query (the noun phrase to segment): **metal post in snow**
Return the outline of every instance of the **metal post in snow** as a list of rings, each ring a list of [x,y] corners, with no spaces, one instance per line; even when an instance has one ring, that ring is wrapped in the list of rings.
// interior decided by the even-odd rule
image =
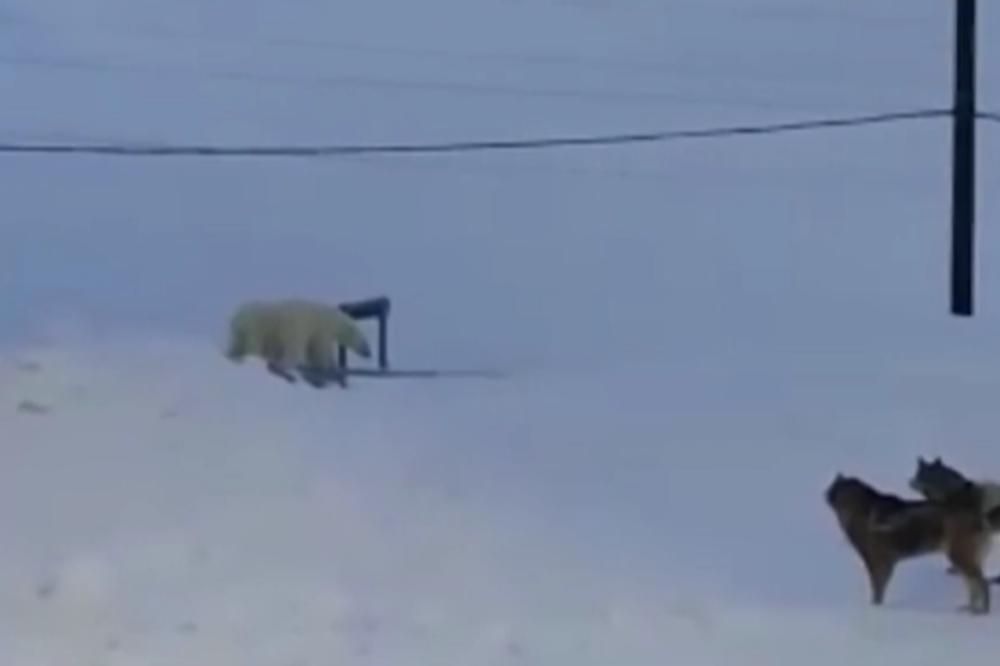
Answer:
[[[954,86],[952,205],[951,290],[951,313],[958,316],[971,316],[973,312],[974,278],[975,162],[976,76],[975,41],[976,0],[956,0],[955,73]]]

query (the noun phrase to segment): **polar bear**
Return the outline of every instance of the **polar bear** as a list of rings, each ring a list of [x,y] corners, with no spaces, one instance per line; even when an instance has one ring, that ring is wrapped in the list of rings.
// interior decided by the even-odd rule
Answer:
[[[265,361],[270,372],[294,383],[296,370],[310,385],[323,388],[331,378],[346,387],[346,376],[339,364],[333,345],[341,345],[364,358],[371,357],[371,349],[364,334],[351,317],[335,306],[309,300],[281,300],[277,301],[253,301],[241,305],[231,317],[226,357],[235,362],[240,362],[247,356],[257,356]]]

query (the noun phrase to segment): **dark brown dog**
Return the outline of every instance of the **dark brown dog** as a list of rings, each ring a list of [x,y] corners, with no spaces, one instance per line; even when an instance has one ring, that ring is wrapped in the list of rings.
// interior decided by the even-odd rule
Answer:
[[[943,552],[958,573],[962,575],[968,587],[968,604],[964,609],[977,614],[989,613],[990,606],[990,589],[982,571],[982,559],[992,534],[981,512],[982,500],[978,488],[972,484],[953,494],[945,501],[908,500],[878,491],[859,479],[838,474],[825,493],[826,501],[836,515],[843,532],[864,563],[869,576],[872,604],[883,604],[886,588],[899,561]]]

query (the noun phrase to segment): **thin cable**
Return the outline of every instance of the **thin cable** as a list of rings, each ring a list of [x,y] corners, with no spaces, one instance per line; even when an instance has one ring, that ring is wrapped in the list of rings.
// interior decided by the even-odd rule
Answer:
[[[1000,122],[1000,112],[978,112],[976,115],[977,118],[990,121],[996,122]]]
[[[174,156],[209,157],[328,157],[370,155],[404,155],[547,149],[573,147],[589,147],[663,142],[688,139],[702,139],[758,135],[882,124],[952,115],[950,111],[942,108],[847,117],[796,121],[762,125],[589,136],[564,137],[512,140],[487,140],[441,143],[286,146],[237,146],[229,147],[202,145],[175,146],[157,145],[42,143],[0,143],[0,153],[17,154],[83,154],[113,156],[169,157]]]

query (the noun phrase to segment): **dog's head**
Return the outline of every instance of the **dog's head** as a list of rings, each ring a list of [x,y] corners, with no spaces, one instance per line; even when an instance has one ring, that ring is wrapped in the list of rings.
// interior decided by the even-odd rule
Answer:
[[[875,493],[869,485],[855,477],[846,476],[839,472],[826,490],[825,498],[828,505],[837,512],[855,510],[861,508],[870,502]]]
[[[940,457],[930,460],[925,460],[921,457],[918,457],[916,470],[909,484],[912,489],[933,501],[942,501],[967,488],[970,482],[964,475],[944,463]]]

